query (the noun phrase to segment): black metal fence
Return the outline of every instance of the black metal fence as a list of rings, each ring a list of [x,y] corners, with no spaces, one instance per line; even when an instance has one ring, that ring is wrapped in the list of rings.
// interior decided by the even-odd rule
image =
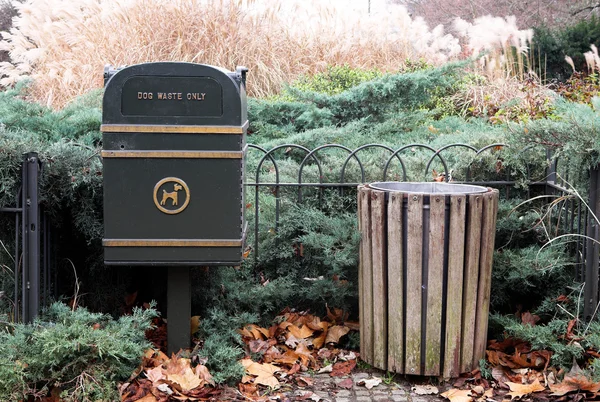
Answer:
[[[254,262],[258,259],[261,229],[272,228],[277,231],[281,215],[282,189],[293,191],[293,203],[304,203],[308,189],[316,190],[319,203],[327,194],[326,189],[333,189],[341,194],[355,190],[357,185],[374,181],[413,181],[410,156],[422,151],[421,156],[429,154],[422,162],[424,178],[504,188],[503,194],[508,198],[514,190],[518,178],[510,170],[497,169],[496,179],[481,180],[475,169],[479,158],[508,146],[497,142],[479,149],[467,144],[449,144],[437,150],[425,144],[409,144],[395,149],[381,144],[369,144],[353,149],[337,144],[328,144],[312,149],[296,144],[281,145],[269,150],[250,144],[249,155],[256,162],[247,173],[247,187],[253,195],[253,202],[247,203],[253,210],[254,235],[253,248]],[[600,176],[598,167],[585,173],[589,192],[578,197],[568,182],[574,168],[563,162],[559,174],[559,162],[548,153],[546,157],[548,163],[541,180],[535,180],[528,165],[521,181],[527,185],[524,189],[528,198],[533,194],[554,198],[554,206],[547,216],[553,223],[554,236],[567,236],[572,240],[571,248],[577,267],[577,280],[584,283],[584,317],[591,318],[595,313],[598,303],[600,257]],[[40,207],[38,194],[39,178],[43,173],[43,166],[35,152],[25,154],[22,164],[22,186],[15,198],[15,206],[0,208],[0,213],[14,214],[14,239],[5,242],[13,247],[12,257],[14,278],[14,319],[29,323],[37,314],[41,305],[50,299],[50,292],[56,288],[56,267],[51,264],[51,225]],[[453,165],[447,153],[455,150],[467,151],[473,155],[472,161],[462,169],[461,177],[452,177]],[[274,222],[261,222],[260,192],[274,196]],[[371,160],[364,155],[375,150],[386,154],[378,159],[379,176],[375,177],[366,173],[374,171]],[[335,166],[325,162],[321,155],[331,151],[341,152],[347,155]],[[282,174],[282,165],[292,158],[296,159],[296,175]],[[435,177],[430,176],[436,166],[441,170]],[[267,169],[269,180],[262,180]]]
[[[50,226],[47,216],[40,207],[38,194],[39,190],[39,180],[43,170],[43,166],[36,152],[31,152],[23,155],[21,181],[21,187],[15,198],[15,207],[0,207],[0,213],[14,214],[14,238],[6,241],[13,248],[10,258],[13,264],[12,271],[14,278],[13,313],[15,321],[31,322],[38,314],[40,307],[50,298],[51,283],[52,274],[50,260]]]
[[[369,144],[353,149],[337,144],[322,145],[312,150],[297,144],[283,144],[268,150],[256,145],[249,145],[250,151],[258,153],[258,163],[252,171],[247,173],[247,186],[254,189],[253,206],[254,239],[253,244],[254,263],[258,261],[260,241],[260,232],[269,229],[278,230],[281,215],[282,189],[297,189],[296,202],[303,203],[305,191],[309,188],[317,189],[320,203],[324,197],[324,189],[336,189],[341,193],[356,188],[357,185],[375,181],[411,181],[408,175],[408,163],[403,156],[416,150],[423,150],[430,153],[426,160],[423,176],[432,179],[502,188],[508,199],[518,181],[510,168],[503,172],[504,178],[497,180],[475,180],[473,172],[475,162],[486,153],[498,151],[508,146],[499,142],[479,148],[466,144],[449,144],[437,150],[425,144],[408,144],[395,149],[381,144]],[[600,179],[598,167],[586,172],[589,192],[580,196],[569,183],[569,178],[574,176],[574,168],[567,163],[563,163],[559,174],[559,160],[552,158],[551,152],[544,152],[547,165],[540,179],[533,178],[531,168],[528,164],[521,182],[526,183],[525,194],[528,199],[534,194],[542,198],[550,198],[553,206],[546,215],[554,226],[550,237],[564,236],[571,240],[571,251],[575,260],[576,278],[579,282],[584,282],[584,318],[592,318],[598,306],[599,295],[600,251]],[[473,158],[464,171],[463,178],[452,177],[453,165],[447,160],[446,153],[457,148],[467,150],[473,154]],[[361,159],[361,153],[374,148],[388,153],[381,161],[380,177],[369,179],[366,174],[366,162]],[[261,224],[260,191],[268,191],[275,199],[274,223]],[[331,149],[340,150],[348,155],[335,167],[328,166],[330,181],[325,180],[325,165],[320,158],[321,154]],[[289,160],[293,153],[300,154],[296,177],[292,180],[282,181],[280,164]],[[351,161],[358,166],[358,180],[347,180],[347,170]],[[306,168],[310,164],[317,171],[310,182],[306,177]],[[272,180],[262,180],[265,165],[270,165],[269,175]],[[432,177],[434,163],[441,167],[438,177]],[[392,164],[396,164],[395,177],[390,177]],[[532,151],[530,147],[519,151],[524,155]]]

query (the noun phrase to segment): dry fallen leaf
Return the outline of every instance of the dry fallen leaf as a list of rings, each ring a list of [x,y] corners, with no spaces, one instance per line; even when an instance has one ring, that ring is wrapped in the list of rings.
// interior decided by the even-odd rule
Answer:
[[[380,384],[382,381],[382,379],[377,377],[374,377],[370,379],[363,379],[358,382],[357,385],[364,385],[367,389],[371,389],[376,386]]]
[[[198,332],[200,324],[200,316],[192,316],[190,320],[190,334],[192,335]]]
[[[326,373],[331,373],[333,369],[333,364],[330,364],[326,366],[321,368],[318,372],[319,374]]]
[[[512,382],[505,382],[510,388],[510,392],[507,394],[511,396],[511,400],[516,398],[520,398],[535,392],[545,391],[545,387],[540,384],[539,380],[537,380],[531,384],[520,384]]]
[[[412,391],[419,395],[434,395],[439,393],[439,391],[437,387],[430,385],[417,385],[412,387]]]
[[[165,377],[163,373],[163,370],[161,366],[158,366],[150,370],[146,370],[146,377],[155,385],[160,381],[165,379]]]
[[[347,378],[342,381],[338,383],[337,382],[337,386],[345,389],[351,389],[353,386],[353,382],[352,378]]]
[[[285,321],[280,324],[280,328],[286,329],[295,337],[298,339],[303,339],[308,338],[312,336],[314,332],[309,326],[303,325],[299,327],[287,321]]]
[[[344,326],[335,325],[335,326],[330,327],[327,333],[326,339],[325,342],[326,344],[331,343],[339,343],[339,339],[343,336],[347,334],[350,330],[348,327]]]
[[[355,367],[357,363],[356,360],[350,360],[348,361],[338,362],[333,365],[333,368],[331,374],[332,377],[337,377],[346,375],[350,373]]]
[[[551,396],[562,396],[570,392],[586,391],[592,393],[596,393],[600,391],[600,382],[594,382],[589,380],[588,378],[581,374],[567,374],[561,383],[550,385],[550,389],[552,392]]]
[[[472,398],[471,397],[471,391],[469,390],[451,389],[441,394],[444,397],[452,402],[470,402],[474,399]]]
[[[182,374],[167,374],[167,380],[180,386],[183,392],[191,390],[200,386],[202,382],[198,376],[193,372],[191,368],[187,368]]]
[[[150,393],[151,394],[148,394],[142,398],[137,400],[136,402],[158,402],[156,398]]]
[[[280,385],[278,380],[274,377],[274,373],[281,371],[281,368],[272,364],[264,363],[263,364],[254,362],[250,359],[244,359],[240,362],[245,368],[247,373],[256,376],[254,383],[268,386],[272,388],[276,388]]]

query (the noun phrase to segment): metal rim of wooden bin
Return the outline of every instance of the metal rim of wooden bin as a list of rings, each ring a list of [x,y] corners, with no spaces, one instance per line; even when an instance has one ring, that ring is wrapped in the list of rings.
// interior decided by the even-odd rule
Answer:
[[[481,187],[486,192],[456,194],[386,191],[374,189],[367,185],[360,185],[358,189],[358,205],[359,229],[362,233],[359,269],[359,306],[361,341],[360,347],[363,360],[378,368],[404,374],[455,377],[478,366],[479,359],[483,358],[486,346],[492,261],[499,190]]]

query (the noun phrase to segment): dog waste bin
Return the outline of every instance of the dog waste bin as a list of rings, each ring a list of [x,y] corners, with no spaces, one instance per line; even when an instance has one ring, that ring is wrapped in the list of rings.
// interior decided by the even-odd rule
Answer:
[[[381,369],[403,374],[453,377],[472,370],[484,356],[486,345],[492,263],[499,190],[471,185],[440,183],[415,183],[381,182],[358,186],[358,215],[361,234],[359,273],[359,304],[361,343],[361,356],[369,364]]]

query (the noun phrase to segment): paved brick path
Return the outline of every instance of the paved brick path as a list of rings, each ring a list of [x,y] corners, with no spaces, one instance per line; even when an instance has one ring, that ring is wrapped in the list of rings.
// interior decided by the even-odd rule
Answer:
[[[383,382],[369,390],[363,385],[357,385],[360,380],[370,378],[374,375],[380,378],[383,376],[379,373],[371,374],[363,372],[358,372],[349,376],[332,378],[327,374],[317,374],[312,376],[313,386],[301,387],[285,393],[288,398],[293,401],[303,397],[308,401],[317,401],[317,395],[322,402],[424,402],[436,401],[441,402],[444,398],[437,395],[418,395],[411,391],[412,386],[404,378],[397,376],[392,383],[388,385]],[[352,389],[347,389],[337,385],[348,378],[352,378]]]

